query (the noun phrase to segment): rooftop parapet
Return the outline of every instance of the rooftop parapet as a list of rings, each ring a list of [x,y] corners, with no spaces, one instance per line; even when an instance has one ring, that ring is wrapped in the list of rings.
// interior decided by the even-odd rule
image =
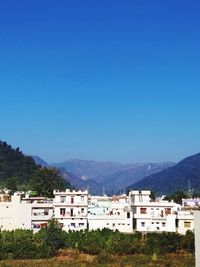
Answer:
[[[64,190],[54,190],[53,193],[55,195],[59,195],[63,194],[67,195],[65,194],[70,195],[84,195],[82,194],[88,195],[88,190],[73,190],[68,189]]]

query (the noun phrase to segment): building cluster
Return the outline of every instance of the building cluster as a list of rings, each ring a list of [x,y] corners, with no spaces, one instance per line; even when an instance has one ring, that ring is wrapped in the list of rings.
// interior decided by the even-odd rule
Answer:
[[[90,196],[87,190],[68,190],[62,191],[54,190],[54,198],[50,200],[44,197],[31,197],[28,195],[23,196],[20,192],[16,193],[10,197],[4,193],[0,194],[0,230],[31,229],[36,232],[43,227],[47,226],[48,222],[53,219],[57,219],[64,231],[75,230],[83,230],[87,229],[92,230],[107,228],[114,230],[118,230],[121,232],[131,233],[135,231],[146,232],[177,232],[181,234],[185,234],[187,230],[194,230],[194,224],[193,211],[199,207],[200,200],[190,200],[184,199],[182,205],[176,203],[163,200],[162,198],[152,201],[150,197],[151,191],[130,191],[128,196],[124,195],[116,196]]]

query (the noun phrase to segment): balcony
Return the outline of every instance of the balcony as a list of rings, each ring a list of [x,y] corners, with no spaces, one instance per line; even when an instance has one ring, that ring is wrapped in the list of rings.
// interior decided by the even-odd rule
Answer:
[[[70,206],[74,207],[79,206],[77,207],[84,206],[84,207],[88,206],[88,202],[84,202],[80,201],[81,202],[76,202],[72,203],[69,201],[58,202],[54,201],[53,204],[55,206]]]
[[[74,218],[78,219],[82,219],[87,218],[87,214],[73,214],[72,216],[68,213],[64,213],[66,214],[61,214],[53,216],[56,218],[62,219],[60,218],[67,219],[76,219]]]

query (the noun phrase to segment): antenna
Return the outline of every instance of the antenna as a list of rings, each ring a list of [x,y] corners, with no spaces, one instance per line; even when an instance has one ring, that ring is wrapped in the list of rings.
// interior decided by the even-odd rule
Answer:
[[[105,194],[105,185],[103,185],[103,197]]]
[[[190,179],[188,179],[188,195],[191,199],[192,196],[192,192],[191,187]]]

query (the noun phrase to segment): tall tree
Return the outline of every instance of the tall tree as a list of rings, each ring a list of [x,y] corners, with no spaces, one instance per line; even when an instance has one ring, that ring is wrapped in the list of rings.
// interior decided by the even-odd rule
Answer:
[[[36,191],[39,196],[53,197],[53,190],[57,189],[60,190],[70,187],[70,184],[65,180],[60,175],[57,170],[53,168],[49,169],[45,168],[39,168],[31,177],[31,189],[35,191]]]

